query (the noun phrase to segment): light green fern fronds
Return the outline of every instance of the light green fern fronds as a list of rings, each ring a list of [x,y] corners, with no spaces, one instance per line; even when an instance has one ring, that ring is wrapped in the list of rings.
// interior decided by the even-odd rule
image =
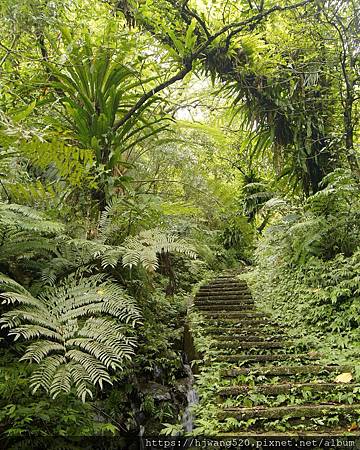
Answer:
[[[38,205],[49,207],[49,205],[57,203],[64,193],[64,189],[61,190],[58,184],[54,184],[46,183],[41,180],[31,180],[29,179],[25,181],[21,180],[15,178],[15,179],[11,181],[5,180],[3,183],[7,193],[12,202],[33,206],[40,206]]]
[[[42,281],[47,284],[55,284],[58,278],[63,276],[66,273],[74,272],[79,269],[90,272],[93,267],[100,261],[103,268],[111,267],[114,268],[121,259],[123,251],[122,247],[107,245],[98,240],[72,239],[65,237],[57,240],[57,251],[55,256],[51,259],[51,263],[44,268],[42,272]]]
[[[184,239],[180,238],[175,235],[168,232],[157,229],[142,231],[137,236],[127,238],[124,243],[123,265],[131,267],[140,264],[148,271],[154,271],[159,267],[158,254],[165,253],[179,253],[184,254],[190,258],[195,259],[197,255],[195,250],[191,244]]]
[[[36,298],[20,286],[11,282],[8,277],[1,275],[0,283],[12,290],[1,294],[4,304],[15,306],[4,314],[0,320],[3,328],[8,328],[10,334],[16,339],[21,337],[31,341],[21,359],[38,364],[31,377],[31,386],[34,392],[42,388],[54,398],[63,392],[69,392],[74,386],[78,395],[84,402],[88,395],[92,397],[92,388],[98,385],[102,389],[104,383],[111,383],[110,370],[122,369],[134,353],[135,340],[128,336],[128,323],[132,326],[140,322],[140,312],[135,303],[117,284],[104,278],[103,274],[85,278],[73,275],[69,277],[59,286],[49,288]]]
[[[21,153],[39,167],[44,170],[50,166],[55,167],[60,177],[68,182],[72,186],[81,186],[87,179],[90,180],[90,172],[94,163],[94,156],[92,150],[83,149],[72,146],[67,146],[66,143],[58,139],[51,142],[45,142],[42,140],[35,138],[30,141],[22,144],[20,148]]]
[[[14,204],[0,203],[0,261],[6,261],[16,258],[30,258],[39,255],[47,255],[55,252],[55,243],[52,238],[59,235],[64,232],[64,227],[61,223],[49,220],[46,216],[35,210],[26,206]]]
[[[45,215],[30,207],[11,203],[0,203],[0,227],[10,226],[11,227],[16,227],[21,230],[51,235],[52,234],[58,234],[64,231],[64,225],[59,222],[50,221]]]
[[[18,293],[27,294],[27,290],[20,284],[16,282],[16,281],[4,274],[0,273],[0,290],[4,292],[5,291],[17,292]]]

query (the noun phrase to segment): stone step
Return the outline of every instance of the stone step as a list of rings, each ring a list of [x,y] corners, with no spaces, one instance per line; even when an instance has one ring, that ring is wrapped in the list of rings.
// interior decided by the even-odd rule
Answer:
[[[245,284],[240,284],[236,283],[238,284],[218,285],[203,285],[198,287],[199,292],[200,291],[214,291],[219,293],[223,291],[231,291],[236,290],[242,291],[251,292],[250,288]]]
[[[200,288],[197,293],[198,294],[206,294],[218,296],[216,295],[236,294],[251,294],[251,292],[246,288],[236,287],[232,287],[234,288],[223,288],[219,289],[211,288]]]
[[[194,298],[194,305],[205,306],[237,306],[250,305],[254,306],[255,304],[254,300],[251,298],[244,298],[246,299],[238,298],[232,298],[227,300],[225,299],[216,299],[216,300],[212,298]]]
[[[231,417],[240,420],[246,420],[254,418],[258,418],[275,419],[284,417],[291,418],[298,418],[303,417],[307,418],[320,417],[330,414],[358,414],[360,411],[360,404],[343,405],[325,404],[320,405],[311,405],[268,407],[236,408],[224,408],[218,415],[219,420],[224,420]]]
[[[234,277],[223,277],[208,281],[207,282],[206,284],[214,284],[231,283],[238,283],[245,284],[247,283],[243,280],[240,280]]]
[[[273,332],[280,334],[284,333],[284,330],[279,327],[283,326],[278,323],[272,322],[268,320],[248,319],[244,322],[239,322],[229,321],[220,325],[207,324],[207,325],[203,327],[204,331],[209,334],[215,334],[224,335],[236,333],[239,334],[243,334],[262,333],[269,332],[269,334]],[[234,323],[238,323],[239,324],[233,327]]]
[[[271,327],[275,328],[280,325],[276,323],[267,318],[239,318],[227,317],[229,318],[222,317],[218,318],[209,316],[203,313],[202,310],[201,315],[207,319],[207,323],[209,327],[216,326],[223,327],[227,326],[231,327],[233,326],[244,329],[247,328],[254,329],[254,327],[260,330],[264,329],[271,326]]]
[[[275,349],[289,347],[294,344],[293,343],[285,341],[268,342],[260,341],[253,341],[249,342],[216,342],[216,348],[221,349]]]
[[[209,294],[214,296],[231,295],[235,295],[233,294],[240,295],[251,295],[251,291],[249,289],[245,288],[237,287],[238,288],[233,287],[235,288],[219,289],[210,288],[204,289],[200,288],[197,292],[197,294]]]
[[[229,328],[234,326],[240,329],[252,328],[257,327],[257,329],[262,330],[270,326],[274,328],[278,327],[280,325],[267,318],[263,318],[259,317],[255,318],[246,318],[224,317],[211,317],[203,312],[202,310],[201,315],[207,319],[207,323],[209,327],[217,326],[220,327],[224,327],[229,326]]]
[[[270,336],[267,334],[261,333],[257,333],[259,334],[238,334],[226,335],[214,336],[212,337],[218,341],[226,341],[231,343],[231,341],[236,340],[234,341],[251,342],[269,342],[284,339],[284,335],[274,335]]]
[[[234,273],[233,271],[225,271],[217,276],[214,280],[214,281],[224,279],[230,279],[237,280],[237,272]]]
[[[243,280],[240,280],[236,278],[232,277],[221,277],[223,278],[219,278],[207,281],[206,284],[212,284],[231,283],[238,283],[245,284],[247,283]]]
[[[254,310],[255,306],[251,304],[225,305],[210,305],[194,304],[193,306],[198,309],[202,311],[217,312],[225,313],[230,311],[235,312],[237,312],[249,310],[249,312]]]
[[[222,304],[227,303],[231,304],[242,303],[250,303],[254,304],[255,303],[253,298],[249,295],[239,296],[240,295],[224,296],[198,296],[198,295],[194,297],[194,301],[195,303],[200,302],[209,302],[212,304]]]
[[[239,318],[247,318],[251,319],[258,318],[268,318],[270,315],[266,313],[260,312],[254,312],[248,311],[250,312],[242,311],[223,311],[225,312],[217,311],[202,311],[202,314],[207,317],[212,318],[222,318],[226,319]]]
[[[205,298],[207,299],[199,298],[195,298],[194,300],[194,304],[199,305],[207,305],[211,306],[211,305],[215,306],[220,305],[225,305],[229,306],[234,305],[242,305],[244,304],[255,305],[254,300],[252,299],[236,299],[238,298],[230,299],[222,299],[220,300],[216,298]]]
[[[236,377],[240,375],[251,375],[258,376],[256,375],[275,376],[286,376],[306,374],[315,374],[344,373],[353,372],[353,366],[327,365],[315,364],[317,365],[303,365],[281,366],[268,366],[261,368],[249,368],[237,367],[225,370],[222,372],[222,376],[227,377]]]
[[[212,288],[216,288],[218,289],[230,287],[230,288],[234,287],[249,288],[247,284],[247,283],[236,281],[221,281],[223,282],[215,283],[213,282],[204,284],[198,287],[201,288],[206,288],[208,289]]]
[[[228,301],[237,301],[254,302],[254,300],[252,296],[248,294],[240,295],[217,295],[219,296],[211,295],[201,295],[197,294],[194,298],[195,301],[210,301],[218,303],[222,303]]]
[[[213,356],[216,361],[231,362],[260,362],[279,361],[302,360],[314,360],[319,359],[319,355],[299,354],[275,354],[253,355],[240,354],[228,355],[221,354]]]
[[[194,297],[194,302],[201,301],[206,301],[216,303],[222,303],[230,301],[231,303],[232,301],[239,302],[250,302],[254,303],[254,302],[253,298],[249,295],[239,296],[240,295],[224,296],[204,296],[198,295]]]
[[[343,383],[328,383],[314,382],[312,383],[292,383],[270,384],[264,384],[256,386],[240,385],[222,388],[217,393],[222,397],[228,397],[247,394],[250,393],[261,393],[267,395],[276,395],[289,392],[293,393],[300,392],[303,390],[310,390],[318,392],[343,391],[352,391],[360,386],[359,384]]]

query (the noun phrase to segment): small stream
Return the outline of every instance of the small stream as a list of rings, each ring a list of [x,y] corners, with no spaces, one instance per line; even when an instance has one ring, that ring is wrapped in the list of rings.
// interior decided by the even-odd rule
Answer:
[[[194,384],[195,380],[194,375],[189,364],[185,364],[184,368],[188,374],[189,381],[188,386],[187,395],[186,393],[187,401],[187,406],[185,409],[182,419],[182,424],[185,432],[189,433],[193,431],[194,425],[194,418],[192,410],[193,406],[197,404],[199,400],[198,394],[194,388]]]
[[[182,424],[185,432],[189,433],[193,431],[194,427],[194,416],[192,411],[193,407],[199,402],[199,397],[194,387],[195,380],[194,373],[190,365],[191,361],[198,359],[197,353],[194,347],[194,343],[189,329],[187,325],[185,325],[184,334],[184,348],[185,359],[184,370],[186,371],[188,378],[186,397],[187,399],[187,405],[184,412],[182,419]],[[196,374],[196,367],[195,372]]]

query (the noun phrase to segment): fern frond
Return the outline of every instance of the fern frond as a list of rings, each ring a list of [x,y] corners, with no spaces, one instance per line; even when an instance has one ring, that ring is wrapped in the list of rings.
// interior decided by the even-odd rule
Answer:
[[[39,364],[39,366],[33,373],[30,380],[30,387],[34,393],[40,388],[43,388],[47,393],[52,385],[53,379],[58,369],[61,365],[66,363],[65,355],[54,355],[48,357]]]
[[[0,289],[3,291],[7,290],[11,290],[11,292],[14,292],[25,295],[30,295],[30,294],[22,285],[18,283],[14,280],[6,275],[0,273]]]
[[[27,360],[33,362],[39,363],[47,356],[52,352],[63,352],[66,350],[64,346],[59,343],[47,340],[40,340],[35,342],[28,346],[24,355],[20,359],[20,361]]]
[[[54,255],[56,251],[56,244],[53,239],[65,231],[62,223],[49,221],[47,217],[31,208],[22,205],[1,203],[0,201],[0,234],[2,238],[0,257],[0,261],[7,261],[17,259],[29,259],[38,256],[45,256]]]
[[[55,235],[62,233],[64,230],[64,225],[58,222],[49,221],[45,215],[29,207],[23,205],[0,203],[0,224],[12,226],[22,230],[30,231],[38,233],[43,233]]]
[[[128,330],[125,324],[130,323],[134,326],[141,318],[140,312],[133,299],[129,296],[117,285],[102,274],[98,274],[88,277],[77,274],[70,276],[57,287],[50,287],[36,298],[21,292],[5,292],[2,296],[9,305],[18,304],[16,309],[5,312],[0,320],[4,327],[11,328],[8,335],[13,335],[16,339],[21,336],[27,340],[38,339],[29,345],[21,359],[37,363],[39,367],[34,372],[31,378],[31,386],[34,391],[42,387],[54,398],[62,392],[69,392],[73,385],[76,389],[77,395],[85,401],[86,397],[91,394],[91,386],[98,385],[102,388],[104,383],[111,383],[109,370],[122,369],[126,361],[132,358],[136,343],[133,337],[127,335]],[[11,287],[11,282],[7,281],[7,285]]]
[[[92,381],[90,377],[84,368],[81,364],[72,363],[68,363],[68,367],[70,371],[73,381],[75,385],[76,391],[77,396],[82,399],[83,402],[85,402],[88,395],[91,399],[93,397],[92,390],[91,392]]]
[[[66,393],[70,391],[72,383],[72,377],[71,372],[68,366],[65,364],[58,367],[52,379],[52,382],[49,391],[50,395],[55,399],[61,392]]]
[[[26,322],[48,328],[51,330],[56,331],[58,326],[59,325],[49,320],[45,314],[48,313],[49,315],[49,311],[47,309],[46,313],[42,312],[38,313],[35,308],[31,309],[26,309],[25,307],[22,309],[16,309],[11,311],[5,312],[2,316],[0,320],[0,324],[3,324],[2,328],[9,328],[20,325],[18,323]]]
[[[184,254],[190,258],[195,259],[197,256],[196,252],[193,246],[187,241],[169,233],[156,229],[144,231],[134,237],[130,237],[125,241],[124,246],[123,265],[131,267],[140,264],[148,271],[155,271],[158,267],[158,254],[163,253],[179,253]]]
[[[22,305],[26,305],[35,307],[45,312],[46,308],[41,301],[35,298],[29,294],[24,294],[16,292],[12,292],[10,293],[4,293],[0,296],[3,300],[2,304],[13,304],[18,303]]]
[[[42,337],[52,339],[56,341],[62,341],[62,336],[58,333],[48,328],[43,327],[39,325],[23,325],[18,327],[11,330],[11,335],[15,336],[15,340],[21,336],[25,339],[28,340]]]
[[[105,365],[101,363],[98,359],[91,355],[80,350],[76,349],[73,349],[68,351],[65,355],[67,359],[78,363],[85,369],[93,384],[94,385],[99,384],[100,388],[103,389],[103,383],[105,382],[109,384],[112,384],[110,376]]]

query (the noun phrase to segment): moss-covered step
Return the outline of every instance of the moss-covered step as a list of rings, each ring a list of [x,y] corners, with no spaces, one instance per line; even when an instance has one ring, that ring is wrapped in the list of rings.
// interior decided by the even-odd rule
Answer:
[[[251,296],[251,294],[249,290],[241,288],[235,288],[231,289],[227,288],[229,289],[221,289],[217,290],[211,289],[200,289],[196,294],[196,296],[208,296],[217,297],[229,295],[247,295]]]
[[[193,305],[198,306],[211,306],[215,308],[218,307],[224,306],[229,307],[235,310],[237,306],[241,308],[242,308],[247,305],[249,305],[254,306],[255,304],[253,300],[248,298],[242,299],[235,299],[216,301],[206,299],[206,300],[195,298],[193,304]]]
[[[229,327],[229,328],[238,327],[238,329],[255,329],[253,328],[267,330],[271,327],[275,330],[279,325],[279,324],[265,317],[246,318],[226,317],[214,317],[206,316],[203,311],[199,312],[204,318],[206,320],[207,324],[205,328],[213,329],[214,327],[218,327],[222,328]]]
[[[225,300],[253,300],[251,294],[245,293],[232,293],[217,295],[213,295],[207,292],[200,292],[193,298],[196,300],[203,300],[201,301],[208,300],[220,302],[221,302]]]
[[[277,349],[282,348],[294,346],[293,342],[285,341],[250,341],[246,342],[236,341],[229,342],[225,341],[226,342],[216,342],[217,349]]]
[[[253,299],[234,298],[228,299],[221,299],[221,300],[214,298],[195,298],[194,300],[194,304],[197,305],[207,305],[211,306],[224,305],[232,306],[249,304],[250,305],[255,305],[255,303]]]
[[[194,297],[194,301],[195,303],[200,302],[204,302],[221,303],[230,302],[230,304],[234,302],[250,302],[255,303],[253,298],[249,295],[247,294],[245,295],[241,295],[219,296],[196,296]]]
[[[207,283],[201,286],[203,288],[222,287],[232,286],[236,286],[247,287],[247,285],[246,283],[234,280],[230,280],[226,281],[222,280],[220,281]]]
[[[234,408],[225,408],[218,413],[218,420],[224,420],[231,417],[240,420],[246,420],[254,418],[259,418],[274,419],[286,417],[289,418],[296,418],[303,417],[307,418],[316,417],[320,417],[325,415],[336,414],[342,415],[347,414],[360,414],[360,404],[344,404],[342,405],[326,404],[320,405],[310,405],[290,406],[268,407]]]
[[[243,319],[251,318],[249,319],[258,318],[269,318],[270,316],[269,314],[262,312],[257,312],[235,311],[227,311],[223,312],[215,311],[203,311],[200,313],[207,317],[212,318],[219,318],[223,319],[234,318],[245,318]]]
[[[243,333],[239,333],[239,332],[228,335],[226,334],[217,335],[213,336],[213,339],[223,342],[227,342],[231,343],[232,341],[239,342],[271,342],[285,339],[284,338],[284,334],[275,334],[270,336],[259,331],[257,332],[253,330],[249,330],[249,334]]]
[[[276,395],[286,393],[300,393],[305,390],[307,391],[324,392],[352,392],[355,388],[359,388],[360,384],[344,383],[329,383],[325,382],[297,383],[287,383],[274,384],[263,384],[255,386],[247,385],[240,385],[225,387],[219,390],[218,393],[221,397],[228,397],[242,395],[246,395],[250,393],[259,393],[267,395]]]
[[[279,334],[285,334],[285,330],[282,328],[280,328],[278,323],[270,324],[261,324],[261,327],[255,328],[252,323],[247,321],[247,322],[238,324],[240,326],[235,326],[231,323],[227,323],[226,326],[222,326],[218,325],[216,326],[207,324],[202,328],[206,334],[225,335],[223,336],[236,335],[251,335],[260,334],[264,335],[266,332],[269,337],[274,333]]]
[[[235,284],[230,284],[228,285],[213,285],[215,286],[208,285],[204,285],[199,288],[199,291],[206,291],[221,292],[224,290],[237,290],[250,292],[249,288],[245,285]]]
[[[225,288],[230,287],[230,288],[234,287],[238,287],[250,289],[249,288],[247,284],[243,282],[233,281],[229,281],[227,282],[211,283],[207,283],[200,286],[199,288],[201,289],[220,288],[218,289]]]
[[[267,366],[263,368],[251,368],[237,367],[229,369],[225,369],[222,373],[222,377],[236,377],[240,375],[251,375],[258,376],[256,375],[273,376],[289,376],[303,374],[323,374],[332,373],[336,374],[341,373],[351,373],[353,369],[353,366],[347,365],[329,365],[315,364],[311,365],[271,366]]]
[[[197,295],[193,298],[195,302],[200,301],[210,301],[218,303],[222,303],[228,301],[237,301],[254,302],[254,301],[251,295],[247,294],[239,295],[240,294],[237,294],[233,295],[214,296],[202,295]]]
[[[253,310],[255,307],[255,305],[251,303],[238,303],[234,305],[228,305],[219,303],[219,304],[214,305],[204,304],[199,304],[197,303],[193,305],[198,309],[202,311],[212,311],[216,312],[235,311],[243,311],[248,309]]]
[[[255,303],[252,297],[243,297],[239,296],[223,297],[220,298],[216,297],[207,297],[203,296],[205,297],[194,297],[194,303],[196,304],[200,303],[205,302],[212,304],[229,304],[248,303],[255,304]]]
[[[230,362],[240,362],[256,363],[274,361],[285,361],[296,360],[300,361],[309,360],[315,360],[319,358],[319,357],[315,355],[303,354],[275,354],[253,355],[246,355],[242,354],[228,355],[218,354],[213,356],[217,361]]]
[[[254,326],[258,320],[257,318],[254,323],[253,319],[248,319],[245,321],[239,321],[236,323],[230,322],[226,322],[222,324],[216,324],[207,322],[202,325],[204,332],[211,334],[266,334],[269,336],[275,334],[283,334],[287,331],[285,327],[279,325],[279,323],[272,321],[268,319],[261,323],[259,327]]]
[[[237,288],[241,289],[245,289],[249,290],[249,288],[246,284],[238,283],[234,283],[224,283],[210,284],[206,284],[199,287],[200,290],[208,290],[215,289],[213,290],[230,289]]]

